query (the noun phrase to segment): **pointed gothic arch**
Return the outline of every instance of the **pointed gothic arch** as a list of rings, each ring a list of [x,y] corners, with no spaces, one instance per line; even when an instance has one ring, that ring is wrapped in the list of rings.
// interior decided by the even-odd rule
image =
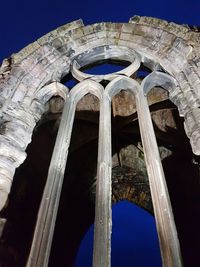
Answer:
[[[100,52],[104,59],[110,56],[128,58],[133,54],[129,51],[134,51],[136,60],[127,68],[130,75],[123,72],[112,75],[121,82],[130,78],[115,77],[120,74],[130,76],[137,70],[140,61],[153,72],[142,83],[144,90],[148,90],[148,82],[154,80],[158,78],[160,84],[163,74],[155,71],[164,71],[172,77],[167,80],[167,89],[169,85],[168,81],[173,84],[169,91],[169,98],[178,107],[180,115],[185,118],[185,129],[190,141],[194,153],[200,155],[199,106],[200,106],[199,93],[200,74],[199,67],[199,42],[200,34],[191,30],[187,27],[152,18],[135,16],[127,23],[100,23],[84,26],[81,20],[67,24],[47,34],[4,61],[0,70],[0,85],[1,119],[2,125],[1,129],[0,162],[0,210],[4,206],[10,190],[15,169],[23,162],[26,156],[25,151],[27,146],[31,141],[32,131],[44,112],[44,104],[54,95],[60,95],[65,99],[68,91],[60,82],[62,78],[72,70],[77,79],[80,74],[79,69],[87,58],[88,54],[95,56]],[[105,113],[110,109],[107,105],[107,109],[102,109],[101,114],[103,114],[101,135],[103,139],[109,129],[104,129],[111,123]],[[108,163],[105,172],[110,172],[110,161],[107,157],[110,153],[105,149],[100,156],[104,155]],[[85,80],[83,85],[94,88],[94,81]],[[81,79],[93,79],[93,77],[86,75]],[[99,79],[109,79],[111,78],[106,76]],[[116,54],[110,52],[114,47]],[[112,86],[112,80],[108,87]],[[92,92],[96,94],[95,88]],[[108,228],[109,224],[109,214],[108,216]],[[103,125],[103,121],[108,122]],[[106,189],[110,191],[110,187]]]

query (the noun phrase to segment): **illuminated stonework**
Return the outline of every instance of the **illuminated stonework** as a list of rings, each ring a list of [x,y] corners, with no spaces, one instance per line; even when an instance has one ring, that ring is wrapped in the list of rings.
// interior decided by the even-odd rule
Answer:
[[[199,46],[200,33],[193,31],[188,27],[153,18],[135,16],[127,23],[100,23],[84,26],[81,20],[64,25],[42,37],[19,52],[4,60],[0,69],[1,140],[0,147],[0,210],[4,207],[8,195],[10,191],[15,170],[26,158],[25,150],[31,141],[33,130],[45,111],[48,101],[54,96],[60,96],[66,102],[53,156],[49,170],[49,174],[38,218],[42,220],[45,213],[49,221],[42,229],[42,223],[38,221],[31,252],[27,266],[47,266],[53,231],[58,206],[73,123],[76,108],[80,105],[79,101],[87,94],[95,95],[100,104],[99,141],[97,176],[97,181],[95,233],[94,266],[110,266],[111,203],[111,169],[112,165],[111,146],[111,100],[122,90],[130,92],[135,99],[136,108],[138,115],[148,175],[150,182],[151,192],[159,236],[163,261],[164,266],[182,266],[178,240],[169,198],[155,138],[146,97],[149,91],[157,86],[167,90],[167,97],[177,106],[180,116],[184,117],[184,124],[186,133],[189,138],[194,154],[200,155],[200,133],[199,126],[200,110],[199,83],[200,67]],[[129,66],[119,72],[103,75],[91,75],[84,73],[80,69],[95,62],[109,59],[130,62]],[[70,72],[80,82],[70,91],[61,82],[62,78]],[[136,75],[142,65],[149,70],[149,75],[143,80]],[[46,234],[43,240],[38,240],[38,236],[42,237],[41,232]],[[47,213],[53,210],[54,214],[53,218]],[[36,250],[39,245],[44,247],[40,251]],[[54,106],[54,114],[58,111]],[[43,251],[47,251],[45,257]],[[53,194],[52,203],[50,198]],[[102,85],[103,81],[107,85]]]

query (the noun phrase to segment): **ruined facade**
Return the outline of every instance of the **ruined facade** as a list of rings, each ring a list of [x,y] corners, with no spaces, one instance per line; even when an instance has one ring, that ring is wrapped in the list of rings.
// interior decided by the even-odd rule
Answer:
[[[64,25],[42,37],[22,50],[3,61],[0,71],[1,134],[0,153],[0,200],[2,241],[0,245],[0,255],[5,266],[72,266],[78,244],[87,227],[93,222],[95,197],[96,197],[95,226],[94,266],[110,266],[111,202],[127,199],[155,214],[163,262],[163,266],[182,266],[179,242],[185,266],[191,266],[192,259],[196,263],[199,246],[198,235],[190,235],[191,228],[197,226],[199,195],[199,158],[200,150],[199,109],[200,101],[199,92],[200,74],[199,65],[200,33],[188,27],[153,18],[135,16],[127,23],[102,23],[86,26],[80,20]],[[122,70],[111,74],[94,75],[83,72],[84,68],[109,60],[127,66]],[[65,241],[59,229],[65,229],[64,223],[71,218],[72,222],[67,224],[69,228],[81,228],[78,234],[66,232]],[[51,256],[50,253],[61,190],[60,218],[57,222]],[[78,82],[74,88],[67,88],[65,83],[71,74]],[[15,232],[24,227],[27,236],[23,244],[19,245],[20,235]],[[57,248],[59,243],[68,247],[69,255],[65,256],[62,249]],[[163,169],[166,177],[175,217],[174,221]],[[21,167],[17,169],[12,188],[12,192],[8,198],[16,168],[22,164],[28,154],[27,159]],[[60,124],[51,164],[50,160],[59,123]],[[18,216],[25,216],[30,211],[30,218],[24,219],[25,227]],[[82,207],[80,217],[74,214],[74,208]],[[197,219],[196,223],[191,223],[183,216]],[[38,217],[34,238],[32,238],[38,212]],[[65,171],[68,149],[69,153],[68,166]],[[179,241],[176,233],[175,222],[178,228]],[[189,248],[188,239],[195,247]],[[155,140],[154,131],[158,141],[158,148]],[[62,118],[60,122],[63,106],[65,106]],[[150,117],[150,111],[153,122],[154,130]]]

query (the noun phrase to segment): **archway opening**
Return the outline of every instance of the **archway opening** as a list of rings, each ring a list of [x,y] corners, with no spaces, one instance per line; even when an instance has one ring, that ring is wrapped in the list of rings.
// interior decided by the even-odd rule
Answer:
[[[160,267],[162,266],[159,247],[154,217],[146,211],[131,203],[127,201],[122,201],[112,206],[112,212],[113,228],[112,233],[112,248],[111,252],[112,258],[112,267],[119,267],[123,266],[130,267],[145,267],[149,266]],[[77,254],[76,263],[75,267],[81,267],[85,266],[89,267],[92,266],[92,258],[93,236],[94,226],[92,225],[87,232],[83,239],[81,243]]]

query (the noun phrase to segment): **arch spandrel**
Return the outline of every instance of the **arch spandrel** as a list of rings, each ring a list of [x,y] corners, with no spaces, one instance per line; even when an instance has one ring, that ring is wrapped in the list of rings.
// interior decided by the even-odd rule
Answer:
[[[53,82],[58,81],[70,71],[70,65],[75,56],[99,46],[109,45],[124,46],[134,50],[141,55],[142,62],[153,70],[159,66],[175,78],[179,86],[173,93],[173,101],[178,107],[185,119],[185,128],[192,145],[194,153],[200,154],[199,111],[200,100],[199,99],[199,56],[199,39],[200,34],[192,31],[187,27],[152,18],[138,16],[131,19],[129,23],[97,23],[93,25],[84,26],[81,20],[76,21],[65,25],[47,34],[17,53],[12,55],[10,59],[4,61],[1,67],[0,77],[1,105],[1,121],[16,120],[24,127],[28,137],[25,146],[19,147],[19,151],[25,151],[26,147],[31,140],[32,130],[44,111],[43,106],[44,103],[34,102],[34,98],[36,93],[40,95],[40,91],[46,85]]]

